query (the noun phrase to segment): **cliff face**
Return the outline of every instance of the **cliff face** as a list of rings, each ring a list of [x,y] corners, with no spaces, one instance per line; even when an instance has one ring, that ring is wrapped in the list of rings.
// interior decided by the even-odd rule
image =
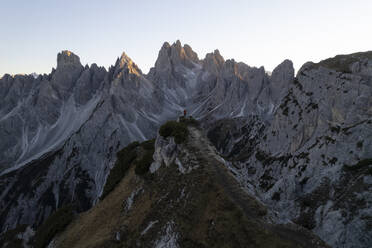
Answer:
[[[295,78],[292,62],[286,59],[269,75],[262,68],[256,68],[231,60],[225,60],[217,49],[201,60],[188,44],[183,46],[179,41],[171,45],[166,42],[162,47],[155,65],[145,76],[135,63],[124,53],[108,71],[95,65],[82,67],[79,57],[68,51],[61,52],[57,57],[57,67],[49,75],[29,76],[14,76],[6,75],[0,79],[0,223],[1,232],[23,224],[36,227],[58,208],[74,201],[78,211],[87,210],[96,204],[101,194],[108,174],[116,160],[116,152],[134,140],[142,141],[155,137],[159,126],[167,120],[177,118],[184,109],[200,121],[209,138],[226,160],[227,165],[246,189],[275,212],[272,216],[274,223],[294,222],[314,232],[334,247],[368,247],[371,243],[371,172],[372,145],[370,141],[372,120],[372,59],[370,52],[339,56],[319,62],[305,64]]]
[[[258,117],[236,120],[220,120],[209,130],[209,136],[216,146],[229,160],[231,169],[242,184],[268,206],[277,212],[278,222],[292,221],[313,231],[333,247],[368,247],[372,244],[371,215],[372,144],[370,138],[372,134],[372,75],[366,67],[371,63],[361,54],[342,57],[342,62],[337,62],[339,57],[316,64],[307,64],[299,71],[295,80],[290,84],[285,96],[278,105],[270,121],[265,123]],[[354,73],[345,73],[347,67],[349,71]],[[351,61],[347,65],[345,61]]]

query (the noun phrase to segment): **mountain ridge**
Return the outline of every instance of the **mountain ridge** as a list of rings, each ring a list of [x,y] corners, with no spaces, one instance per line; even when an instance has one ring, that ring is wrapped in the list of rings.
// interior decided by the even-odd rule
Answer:
[[[107,70],[94,64],[82,67],[77,56],[66,51],[59,56],[60,64],[49,75],[29,76],[15,76],[5,75],[0,81],[0,164],[0,230],[4,232],[24,223],[36,228],[55,210],[74,201],[79,212],[87,210],[98,202],[108,175],[116,160],[116,152],[133,141],[142,141],[155,137],[158,129],[166,120],[177,119],[186,108],[188,114],[197,118],[220,153],[229,158],[226,165],[233,171],[241,184],[253,195],[278,212],[278,220],[293,221],[311,230],[335,247],[350,247],[354,243],[364,246],[371,242],[366,236],[370,211],[369,191],[370,187],[369,164],[362,163],[371,157],[370,135],[372,82],[372,61],[366,57],[355,56],[339,65],[333,61],[314,66],[310,63],[305,64],[295,77],[292,61],[284,60],[269,76],[263,68],[250,67],[242,63],[224,59],[217,50],[200,60],[190,47],[176,42],[172,44],[165,43],[159,53],[159,60],[146,76],[125,53]],[[339,190],[339,185],[348,178],[361,187],[350,187],[346,195]],[[309,203],[309,199],[316,199],[318,192],[326,195],[315,204]],[[39,170],[28,179],[27,172],[34,166]],[[356,207],[351,203],[358,199],[363,203]],[[338,199],[342,196],[349,200],[340,204]],[[337,226],[339,232],[332,232],[329,226]],[[333,191],[325,191],[325,185]]]
[[[74,222],[62,233],[54,239],[53,244],[58,247],[80,247],[103,246],[119,247],[124,244],[128,246],[161,247],[215,247],[233,246],[238,247],[276,247],[281,244],[290,247],[327,247],[324,243],[314,236],[307,232],[289,224],[285,225],[275,225],[266,223],[263,219],[268,218],[266,208],[249,196],[237,186],[235,180],[223,164],[223,159],[217,155],[215,150],[203,136],[200,130],[191,126],[187,141],[175,147],[173,138],[163,138],[159,135],[155,142],[155,164],[150,174],[143,177],[135,177],[133,170],[133,165],[129,167],[127,173],[117,187],[95,208],[81,216],[79,220]],[[109,227],[111,222],[104,222],[105,209],[114,209],[109,218],[117,220],[113,227]],[[92,220],[104,228],[98,231],[92,229]],[[78,238],[76,230],[83,230],[85,238]],[[172,190],[165,189],[167,183],[172,183]],[[245,229],[250,231],[244,235],[238,235],[234,232],[242,233]],[[100,237],[92,241],[88,236]],[[125,202],[125,207],[120,207],[120,202]],[[234,226],[233,222],[239,222],[241,225]],[[232,231],[223,226],[227,225],[235,231]],[[164,182],[163,186],[158,187],[160,181]],[[200,200],[205,204],[196,204]],[[110,233],[109,228],[116,231]],[[183,210],[189,214],[182,214]],[[191,157],[186,154],[196,155]],[[192,230],[197,229],[198,233]]]

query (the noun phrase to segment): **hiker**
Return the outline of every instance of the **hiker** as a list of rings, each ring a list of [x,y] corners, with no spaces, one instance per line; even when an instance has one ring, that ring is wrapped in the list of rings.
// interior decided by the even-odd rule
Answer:
[[[186,113],[187,113],[185,108],[184,113],[184,117],[186,117]]]

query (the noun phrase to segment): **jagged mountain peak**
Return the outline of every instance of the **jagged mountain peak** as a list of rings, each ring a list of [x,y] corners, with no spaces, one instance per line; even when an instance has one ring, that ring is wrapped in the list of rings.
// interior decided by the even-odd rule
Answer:
[[[129,74],[134,74],[138,76],[142,75],[142,71],[139,68],[128,55],[124,52],[123,52],[120,58],[118,58],[115,64],[116,72],[118,72],[124,69],[127,69]]]
[[[217,49],[213,51],[215,52],[209,53],[207,53],[202,63],[203,63],[203,68],[209,72],[216,74],[218,73],[225,62],[224,58],[221,55],[218,49]]]
[[[224,59],[222,55],[221,55],[219,50],[217,49],[215,49],[213,53],[210,53],[217,61],[221,63],[222,62],[224,62]],[[206,58],[208,55],[207,53]]]
[[[165,41],[163,44],[161,49],[165,49],[171,46],[169,42]]]
[[[271,74],[271,78],[275,77],[279,77],[283,78],[284,77],[288,77],[293,78],[294,76],[294,71],[293,62],[290,60],[286,59],[276,67],[274,69]]]
[[[252,76],[257,73],[264,75],[265,74],[265,70],[263,66],[259,67],[260,68],[251,67],[248,65],[242,62],[238,62],[233,59],[228,59],[222,64],[221,69],[221,73],[224,78],[237,77],[245,81],[249,81],[249,77]]]
[[[82,65],[80,61],[80,58],[72,52],[67,50],[63,50],[62,52],[58,53],[57,58],[57,70],[58,68],[69,67],[82,67]]]
[[[119,60],[120,60],[119,63],[120,61],[120,65],[122,65],[126,63],[133,63],[132,59],[124,52],[123,52]]]
[[[284,68],[283,67],[290,69],[293,69],[293,62],[291,60],[287,59],[284,60],[284,61],[279,64],[275,69],[274,67],[273,73],[276,69],[280,68]]]
[[[190,46],[186,44],[183,47],[179,39],[171,45],[167,42],[164,43],[159,52],[158,57],[155,64],[155,69],[158,71],[168,71],[175,66],[182,65],[189,68],[193,68],[197,64],[199,63],[198,55],[194,52]]]
[[[294,69],[292,61],[286,59],[273,70],[270,76],[271,86],[271,96],[274,102],[275,103],[276,103],[286,94],[290,86],[290,85],[294,80]]]

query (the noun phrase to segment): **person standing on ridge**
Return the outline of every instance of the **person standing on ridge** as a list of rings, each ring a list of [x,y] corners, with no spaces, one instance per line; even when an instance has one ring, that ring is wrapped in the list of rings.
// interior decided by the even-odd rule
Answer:
[[[186,117],[186,113],[187,113],[185,108],[184,111],[184,117]]]

